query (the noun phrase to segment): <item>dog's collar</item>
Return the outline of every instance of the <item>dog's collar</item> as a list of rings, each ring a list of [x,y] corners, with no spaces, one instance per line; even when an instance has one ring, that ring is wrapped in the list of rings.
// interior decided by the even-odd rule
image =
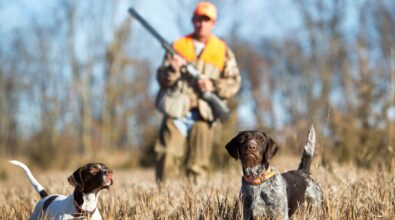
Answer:
[[[269,167],[267,170],[258,177],[252,177],[244,175],[243,178],[246,183],[254,185],[259,185],[265,182],[266,182],[277,173],[272,167]]]
[[[98,208],[96,208],[92,211],[83,210],[74,198],[73,200],[73,204],[77,212],[78,213],[73,214],[73,217],[92,217],[92,216],[96,210]]]

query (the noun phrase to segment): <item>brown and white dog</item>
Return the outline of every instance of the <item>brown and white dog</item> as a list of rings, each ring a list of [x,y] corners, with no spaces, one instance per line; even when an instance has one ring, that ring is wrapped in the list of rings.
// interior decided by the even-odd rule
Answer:
[[[241,197],[243,201],[243,219],[252,219],[256,217],[266,217],[272,219],[289,219],[296,210],[298,206],[303,204],[306,200],[313,206],[318,208],[322,206],[323,196],[320,186],[310,177],[310,168],[315,146],[315,132],[313,127],[311,127],[300,164],[297,170],[289,171],[281,174],[276,172],[269,164],[269,160],[271,160],[279,149],[273,139],[263,132],[255,131],[242,131],[227,144],[226,148],[231,156],[236,159],[240,158],[242,166],[243,174],[241,192]]]
[[[26,165],[19,161],[11,160],[9,162],[22,168],[25,172],[34,189],[39,193],[41,199],[37,204],[30,218],[30,220],[40,219],[45,216],[51,219],[61,220],[81,218],[88,218],[94,220],[100,220],[102,218],[97,208],[98,198],[98,193],[103,189],[107,189],[113,184],[113,171],[101,163],[88,163],[74,171],[72,175],[68,179],[69,183],[74,187],[75,187],[74,192],[69,195],[57,195],[59,194],[49,195],[40,183],[35,179],[30,170]]]

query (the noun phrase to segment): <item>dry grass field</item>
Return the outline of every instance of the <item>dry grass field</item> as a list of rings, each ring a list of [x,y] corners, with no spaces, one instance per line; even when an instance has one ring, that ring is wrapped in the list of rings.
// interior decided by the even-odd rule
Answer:
[[[240,187],[241,174],[239,170],[239,164],[235,162],[233,170],[219,171],[213,172],[210,179],[204,184],[196,186],[190,184],[184,179],[179,179],[159,185],[154,182],[154,171],[150,169],[126,170],[115,170],[115,181],[112,188],[101,192],[99,207],[104,219],[240,219],[241,215],[238,194]],[[322,187],[325,195],[324,208],[318,211],[299,210],[294,219],[395,219],[395,183],[394,174],[389,172],[371,171],[357,169],[352,166],[339,166],[333,165],[330,170],[312,165],[312,175]],[[27,179],[19,169],[2,162],[3,171],[0,190],[0,219],[27,219],[38,199],[38,195],[29,184]],[[62,171],[47,171],[41,174],[38,169],[32,169],[37,179],[51,192],[67,194],[72,191],[66,180],[72,170]],[[280,171],[285,171],[296,167],[298,162],[296,158],[283,157],[277,158],[273,165]]]

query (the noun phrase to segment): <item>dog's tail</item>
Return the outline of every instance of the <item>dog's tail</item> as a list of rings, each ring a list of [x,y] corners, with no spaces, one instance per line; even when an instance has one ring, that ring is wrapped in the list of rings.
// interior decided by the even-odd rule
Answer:
[[[303,155],[300,163],[298,169],[308,174],[310,173],[310,168],[313,156],[314,154],[316,137],[315,139],[315,131],[313,126],[311,126],[310,130],[309,130],[307,142],[304,148]]]
[[[35,178],[28,167],[23,163],[19,161],[15,160],[10,160],[9,162],[17,166],[18,166],[23,169],[32,185],[33,185],[34,189],[38,192],[41,198],[48,196],[48,194],[46,190],[43,187]]]

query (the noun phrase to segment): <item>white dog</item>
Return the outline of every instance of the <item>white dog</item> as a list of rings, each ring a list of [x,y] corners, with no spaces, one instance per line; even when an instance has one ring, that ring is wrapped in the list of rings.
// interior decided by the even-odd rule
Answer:
[[[31,215],[30,220],[35,220],[45,216],[51,219],[61,220],[72,219],[79,219],[88,218],[94,220],[100,220],[102,218],[97,208],[98,196],[99,191],[106,188],[108,189],[113,182],[112,177],[113,172],[103,164],[99,163],[89,163],[77,169],[68,179],[70,184],[75,187],[74,192],[67,196],[54,194],[55,195],[48,195],[48,194],[40,183],[36,180],[27,166],[21,162],[14,160],[9,161],[9,162],[22,168],[36,191],[40,194],[41,199],[37,204],[32,215]]]

